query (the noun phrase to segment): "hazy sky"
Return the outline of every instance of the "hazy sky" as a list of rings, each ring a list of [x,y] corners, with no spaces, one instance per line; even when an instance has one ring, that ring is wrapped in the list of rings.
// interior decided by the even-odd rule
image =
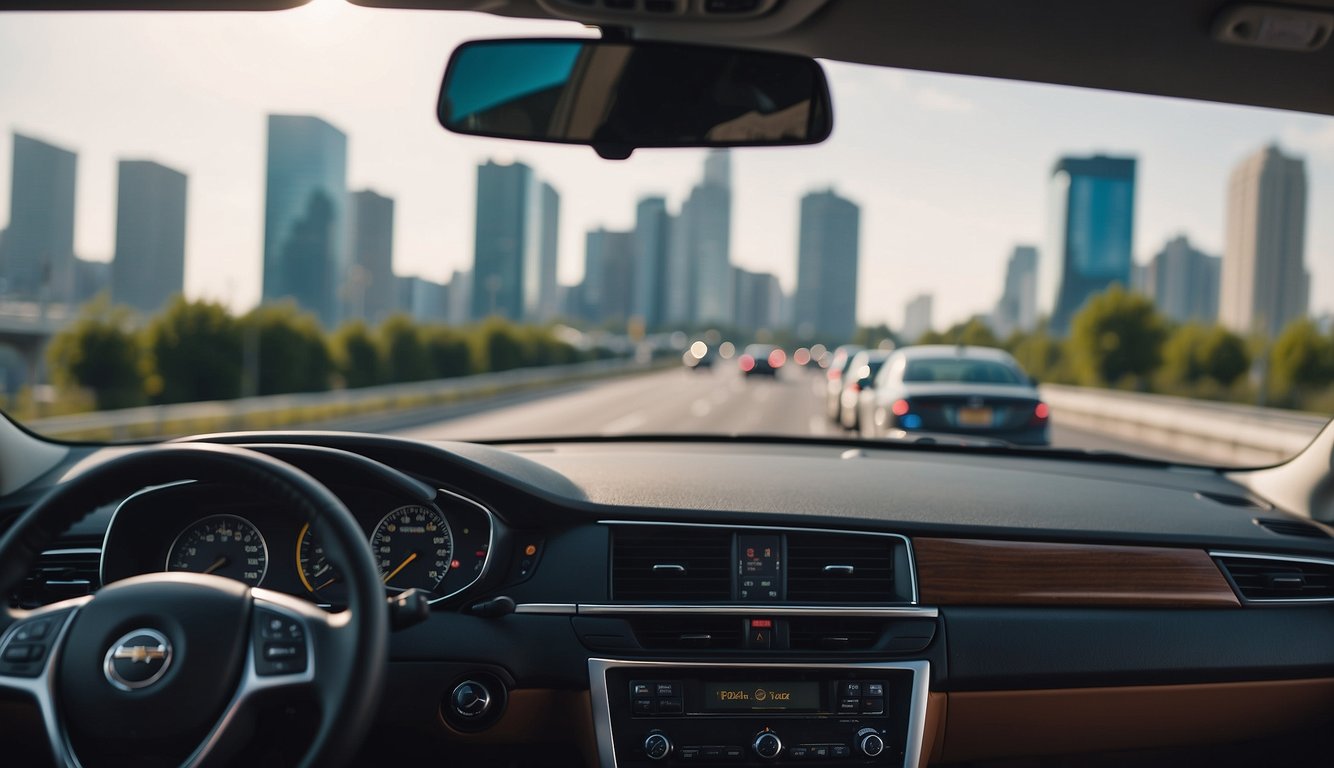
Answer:
[[[674,209],[703,171],[701,151],[642,151],[626,162],[602,161],[588,148],[505,142],[450,135],[436,124],[434,109],[441,73],[454,44],[479,36],[588,33],[577,25],[529,22],[471,14],[371,10],[319,0],[306,8],[272,14],[7,14],[0,16],[0,130],[28,133],[79,152],[76,251],[85,258],[110,259],[114,238],[116,159],[154,159],[189,174],[186,292],[247,307],[258,299],[262,253],[265,115],[271,112],[318,114],[349,134],[349,187],[373,189],[396,198],[395,271],[440,280],[472,263],[475,165],[488,158],[525,160],[562,195],[560,278],[569,284],[583,273],[583,232],[596,226],[629,227],[638,196],[665,193]],[[1271,140],[1306,158],[1309,183],[1307,265],[1314,272],[1313,308],[1334,311],[1334,217],[1319,215],[1334,205],[1334,118],[829,63],[837,124],[831,141],[818,147],[735,151],[733,261],[745,267],[776,272],[790,291],[794,281],[799,197],[830,185],[862,206],[860,319],[902,325],[904,303],[920,291],[935,293],[937,326],[993,306],[1011,246],[1044,241],[1047,175],[1058,155],[1099,151],[1139,157],[1134,255],[1144,262],[1171,236],[1183,232],[1205,250],[1221,254],[1225,181],[1232,165]],[[6,135],[0,143],[0,220],[8,220],[10,143]],[[1048,253],[1041,254],[1044,275],[1054,275]]]

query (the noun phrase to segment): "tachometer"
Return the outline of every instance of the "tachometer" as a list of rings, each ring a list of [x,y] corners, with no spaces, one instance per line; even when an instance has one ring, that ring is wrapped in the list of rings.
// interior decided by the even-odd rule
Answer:
[[[302,527],[298,535],[297,551],[298,575],[303,586],[314,595],[328,590],[342,580],[341,574],[327,559],[323,548],[312,531],[310,524],[306,523]]]
[[[206,574],[213,574],[241,581],[251,586],[257,586],[263,581],[267,568],[267,545],[262,536],[252,523],[238,515],[218,514],[198,520],[179,534],[169,549],[166,567],[168,571],[183,571]]]
[[[407,505],[394,510],[384,517],[374,529],[370,541],[374,557],[385,585],[394,590],[416,588],[431,592],[449,571],[452,554],[452,536],[447,522],[439,509],[422,505]]]

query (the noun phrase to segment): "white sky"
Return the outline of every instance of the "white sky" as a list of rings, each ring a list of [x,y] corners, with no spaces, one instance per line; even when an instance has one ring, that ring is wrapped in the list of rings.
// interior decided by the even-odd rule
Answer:
[[[374,10],[321,0],[309,7],[273,14],[4,14],[0,19],[0,131],[26,132],[79,152],[76,251],[85,258],[109,259],[114,238],[116,160],[147,157],[189,174],[186,292],[248,307],[260,296],[265,115],[271,112],[319,114],[349,134],[349,187],[373,189],[396,198],[396,271],[441,280],[472,263],[475,165],[489,157],[525,160],[562,192],[560,279],[574,283],[582,273],[584,231],[599,226],[628,228],[638,196],[664,192],[674,209],[702,172],[702,151],[642,151],[626,162],[602,161],[588,148],[502,142],[447,134],[433,117],[439,83],[450,50],[464,39],[486,36],[587,34],[581,27],[468,14]],[[735,151],[733,260],[743,267],[776,272],[789,292],[794,282],[799,198],[810,190],[831,186],[862,205],[860,320],[900,326],[905,302],[919,292],[934,292],[937,327],[991,307],[996,301],[1008,252],[1015,242],[1043,244],[1047,173],[1057,156],[1098,151],[1139,157],[1135,257],[1144,262],[1171,236],[1183,232],[1206,251],[1221,254],[1225,182],[1238,160],[1271,140],[1306,158],[1309,184],[1307,266],[1314,272],[1313,308],[1334,311],[1334,219],[1319,214],[1334,202],[1334,118],[829,63],[837,125],[832,140],[818,147]],[[11,161],[8,135],[0,136],[0,217],[7,218]]]

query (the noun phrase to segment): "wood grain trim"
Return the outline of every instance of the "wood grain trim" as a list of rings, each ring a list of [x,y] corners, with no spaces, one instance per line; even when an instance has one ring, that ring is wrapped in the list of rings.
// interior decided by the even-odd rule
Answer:
[[[1192,745],[1229,743],[1279,734],[1327,722],[1334,718],[1334,678],[1209,684],[1049,690],[949,693],[943,752],[934,753],[943,761],[966,761]]]
[[[913,543],[921,602],[926,605],[1021,605],[1199,607],[1239,606],[1239,601],[1216,564],[1205,551],[1196,549],[933,538],[914,538]]]

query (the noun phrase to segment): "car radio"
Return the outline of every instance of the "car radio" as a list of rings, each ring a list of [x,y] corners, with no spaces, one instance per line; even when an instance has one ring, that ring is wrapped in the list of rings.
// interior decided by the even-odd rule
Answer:
[[[601,762],[604,768],[671,765],[777,765],[916,766],[921,752],[929,667],[927,661],[848,664],[742,664],[590,660],[590,681]]]

